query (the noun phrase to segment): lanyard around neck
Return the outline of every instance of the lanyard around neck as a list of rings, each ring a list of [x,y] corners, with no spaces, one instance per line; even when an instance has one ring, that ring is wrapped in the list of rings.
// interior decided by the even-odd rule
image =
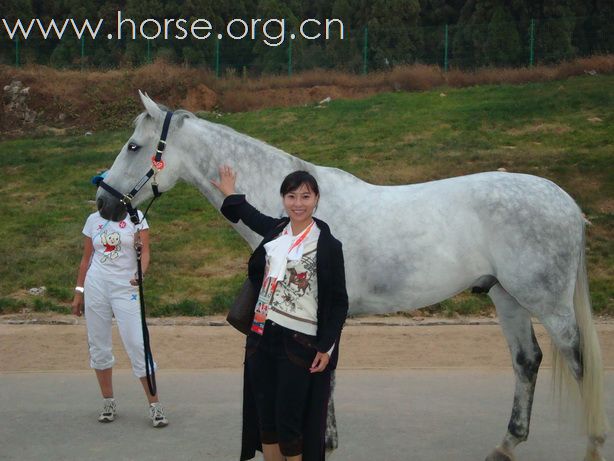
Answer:
[[[293,243],[289,249],[288,252],[289,253],[295,248],[299,246],[306,238],[315,224],[315,221],[312,221],[309,225],[297,238]],[[286,229],[286,234],[290,232]],[[290,225],[291,227],[291,222]]]

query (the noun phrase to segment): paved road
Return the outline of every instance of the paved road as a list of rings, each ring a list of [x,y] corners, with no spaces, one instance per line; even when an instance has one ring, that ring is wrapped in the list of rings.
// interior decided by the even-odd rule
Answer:
[[[99,402],[94,376],[91,372],[41,373],[0,373],[0,459],[26,461],[114,460],[189,460],[236,461],[239,448],[241,411],[240,407],[241,375],[239,370],[224,371],[161,372],[158,378],[161,397],[170,415],[171,423],[166,429],[154,429],[148,425],[144,398],[138,384],[128,371],[115,372],[115,385],[120,414],[113,424],[101,424],[96,421]],[[510,371],[434,370],[414,370],[339,370],[336,399],[340,446],[330,460],[373,461],[402,460],[431,461],[481,461],[504,433],[512,403],[513,379]],[[546,369],[539,376],[530,440],[517,450],[518,461],[581,461],[586,441],[572,422],[559,415],[550,395],[550,374]],[[610,419],[614,420],[614,371],[608,371],[606,377],[607,409]],[[614,440],[610,440],[604,453],[609,460],[614,460]]]

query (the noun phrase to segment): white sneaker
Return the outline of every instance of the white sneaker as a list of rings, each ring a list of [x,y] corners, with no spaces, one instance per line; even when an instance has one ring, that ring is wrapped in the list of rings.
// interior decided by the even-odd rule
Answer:
[[[168,419],[166,418],[164,410],[162,406],[159,402],[155,402],[150,404],[149,411],[149,416],[152,421],[153,427],[164,427],[168,425]]]
[[[114,421],[116,413],[116,409],[117,407],[114,398],[105,398],[103,401],[103,408],[97,420],[100,422],[106,423]]]

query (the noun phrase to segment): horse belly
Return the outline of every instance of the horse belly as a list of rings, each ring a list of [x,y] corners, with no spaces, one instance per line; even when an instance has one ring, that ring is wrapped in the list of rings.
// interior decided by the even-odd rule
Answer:
[[[512,290],[517,296],[531,292],[526,304],[536,304],[566,289],[577,268],[577,251],[582,234],[582,219],[577,205],[564,191],[550,181],[530,175],[503,173],[484,173],[421,184],[395,187],[374,187],[343,196],[357,198],[338,207],[352,212],[330,217],[334,233],[343,241],[346,260],[346,271],[352,312],[382,313],[398,310],[410,310],[442,301],[473,285],[480,277],[489,275],[498,279],[507,290]]]
[[[444,218],[448,213],[436,216],[419,213],[413,219],[402,220],[396,215],[388,221],[382,216],[369,226],[369,234],[358,241],[344,241],[344,248],[347,265],[348,290],[352,312],[374,312],[381,313],[416,309],[443,301],[466,289],[481,276],[491,273],[492,269],[483,236],[475,215],[461,218],[456,207],[457,219],[452,220]]]

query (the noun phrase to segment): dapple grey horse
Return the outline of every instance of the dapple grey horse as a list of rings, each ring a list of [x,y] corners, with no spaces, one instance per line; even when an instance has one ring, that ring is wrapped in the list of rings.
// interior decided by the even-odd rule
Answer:
[[[592,319],[585,261],[585,220],[575,201],[553,182],[535,176],[500,172],[489,172],[418,184],[387,187],[369,184],[341,170],[311,164],[225,126],[202,120],[186,111],[174,112],[163,158],[164,166],[153,175],[161,191],[170,190],[179,179],[197,187],[218,210],[224,197],[209,181],[217,177],[218,167],[226,163],[237,172],[237,190],[246,193],[250,202],[265,214],[279,217],[283,211],[278,189],[283,178],[293,170],[307,170],[319,180],[321,197],[316,215],[327,222],[336,236],[343,242],[351,313],[380,313],[414,309],[437,303],[469,288],[486,292],[495,304],[501,327],[510,348],[516,383],[511,417],[503,440],[486,458],[490,461],[511,461],[517,444],[527,439],[535,385],[542,354],[533,330],[531,317],[537,318],[547,330],[555,351],[554,376],[581,398],[588,441],[586,460],[602,460],[600,452],[609,426],[603,404],[603,375],[600,347]],[[146,111],[136,118],[134,132],[117,157],[105,181],[117,190],[127,194],[151,166],[166,112],[146,95],[140,94]],[[102,217],[117,217],[126,209],[116,197],[99,188],[97,202]],[[261,238],[240,222],[233,226],[253,249]],[[143,187],[132,200],[136,205],[152,196],[151,188]]]

